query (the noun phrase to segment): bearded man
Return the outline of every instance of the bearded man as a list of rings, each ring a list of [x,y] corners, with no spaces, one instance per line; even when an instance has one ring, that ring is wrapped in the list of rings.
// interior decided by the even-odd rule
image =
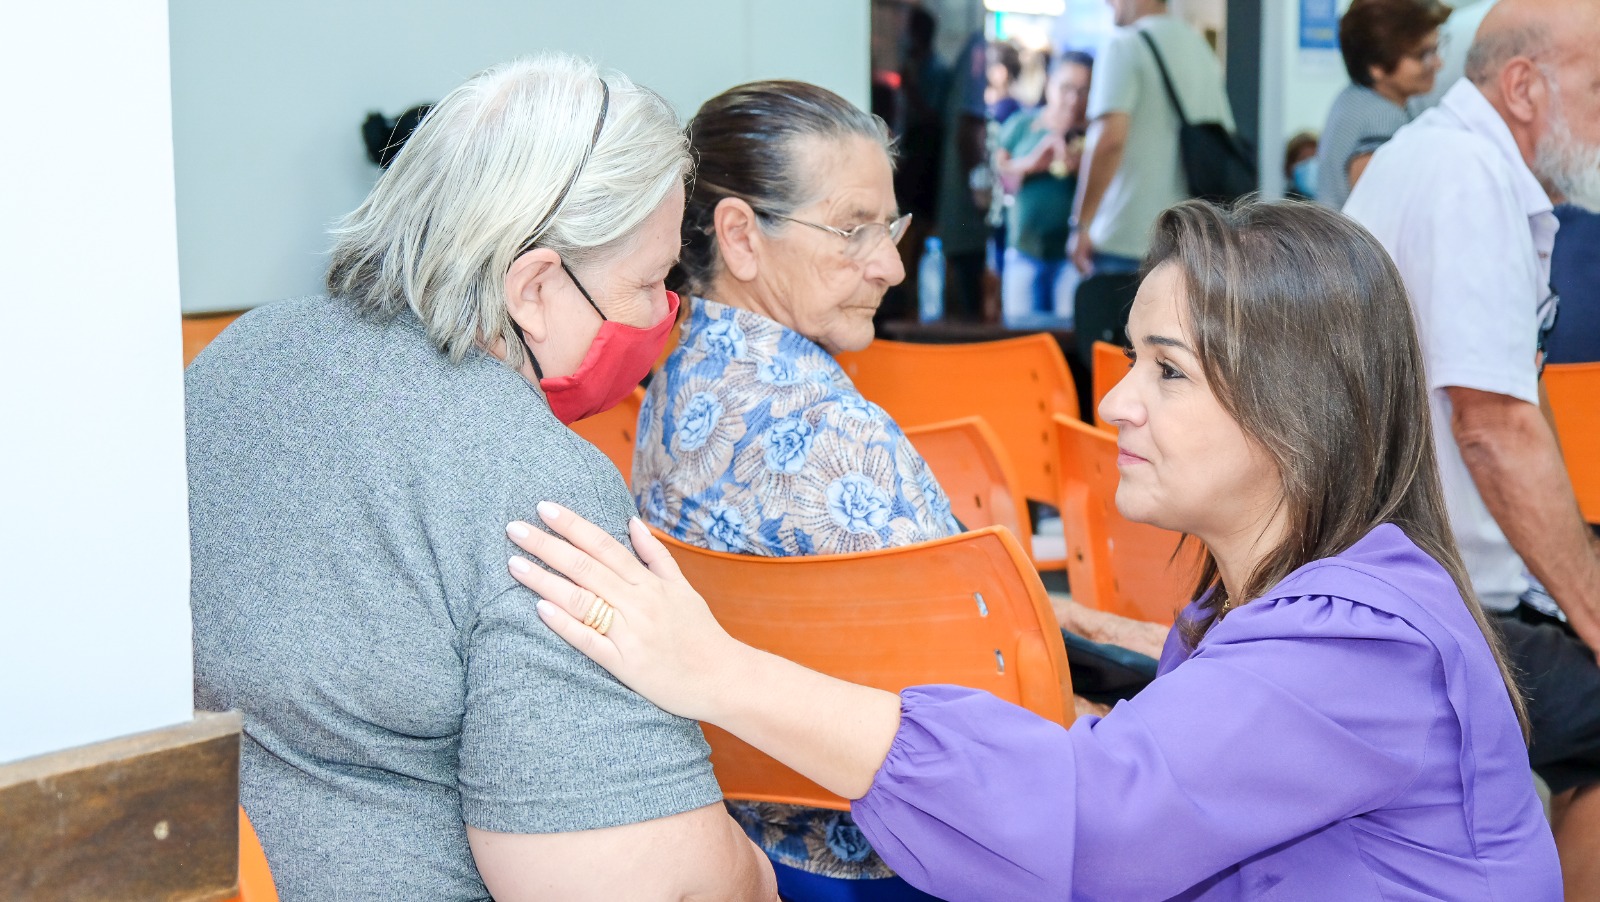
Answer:
[[[1478,598],[1492,614],[1527,693],[1532,726],[1531,763],[1553,790],[1553,822],[1569,899],[1600,899],[1600,738],[1600,554],[1581,515],[1542,401],[1543,339],[1554,321],[1559,302],[1549,286],[1550,256],[1557,228],[1553,201],[1600,211],[1600,52],[1600,0],[1503,0],[1488,13],[1468,54],[1466,73],[1434,108],[1404,128],[1375,155],[1343,211],[1370,229],[1390,252],[1406,282],[1425,356],[1439,465],[1451,522]]]

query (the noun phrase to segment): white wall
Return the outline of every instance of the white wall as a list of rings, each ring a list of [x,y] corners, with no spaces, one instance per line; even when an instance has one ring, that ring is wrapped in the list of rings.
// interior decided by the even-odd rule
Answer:
[[[1333,99],[1350,83],[1338,50],[1303,50],[1299,48],[1300,4],[1285,3],[1274,19],[1283,41],[1280,48],[1286,70],[1282,91],[1285,137],[1303,130],[1320,132]],[[1275,158],[1281,163],[1283,142],[1279,142]],[[1339,0],[1340,13],[1349,6],[1350,0]]]
[[[171,0],[172,92],[182,296],[185,311],[236,309],[319,290],[325,265],[326,225],[361,202],[378,172],[366,159],[359,124],[373,108],[392,116],[419,102],[432,101],[485,66],[542,49],[560,49],[585,54],[663,93],[687,117],[706,99],[738,83],[762,77],[793,77],[827,86],[862,106],[868,101],[869,0],[590,0],[581,4],[563,0],[276,0],[260,3]]]
[[[0,231],[0,267],[9,340],[0,360],[0,656],[0,762],[181,722],[192,717],[187,518],[166,0],[50,0],[0,8],[0,94],[7,97],[0,169],[5,174]]]
[[[1295,0],[1260,0],[1262,12],[1260,78],[1259,153],[1262,193],[1269,197],[1282,197],[1286,186],[1281,164],[1288,138],[1302,131],[1320,132],[1335,96],[1350,83],[1338,50],[1299,48],[1300,3]],[[1339,0],[1340,14],[1352,0]]]

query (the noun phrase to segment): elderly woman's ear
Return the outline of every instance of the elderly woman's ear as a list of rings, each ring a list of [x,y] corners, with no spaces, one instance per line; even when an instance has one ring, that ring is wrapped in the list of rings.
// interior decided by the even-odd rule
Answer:
[[[742,282],[754,281],[759,271],[760,245],[764,239],[755,211],[747,202],[740,198],[728,197],[718,203],[713,214],[713,223],[716,234],[718,255],[721,268],[730,276]]]
[[[560,268],[561,257],[549,248],[535,248],[517,257],[507,272],[504,282],[507,313],[525,332],[530,342],[543,342],[547,337],[544,301],[554,279],[562,275]]]

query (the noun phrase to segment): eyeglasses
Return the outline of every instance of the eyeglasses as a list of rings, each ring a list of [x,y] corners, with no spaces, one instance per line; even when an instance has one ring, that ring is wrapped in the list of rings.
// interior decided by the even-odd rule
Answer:
[[[1439,43],[1433,43],[1419,48],[1415,51],[1406,55],[1407,58],[1412,59],[1423,65],[1427,65],[1441,59],[1441,49]]]
[[[832,234],[845,239],[844,255],[851,260],[863,259],[877,249],[886,236],[895,245],[904,237],[913,215],[907,213],[888,223],[878,222],[862,223],[848,230],[800,219],[754,207],[757,214],[802,225]]]

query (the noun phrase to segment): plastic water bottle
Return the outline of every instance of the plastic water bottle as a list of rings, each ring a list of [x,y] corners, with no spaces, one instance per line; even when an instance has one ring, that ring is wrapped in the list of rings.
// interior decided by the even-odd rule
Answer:
[[[941,239],[935,235],[926,239],[925,248],[918,267],[918,305],[920,322],[927,323],[939,321],[944,316],[944,296],[946,265]]]

